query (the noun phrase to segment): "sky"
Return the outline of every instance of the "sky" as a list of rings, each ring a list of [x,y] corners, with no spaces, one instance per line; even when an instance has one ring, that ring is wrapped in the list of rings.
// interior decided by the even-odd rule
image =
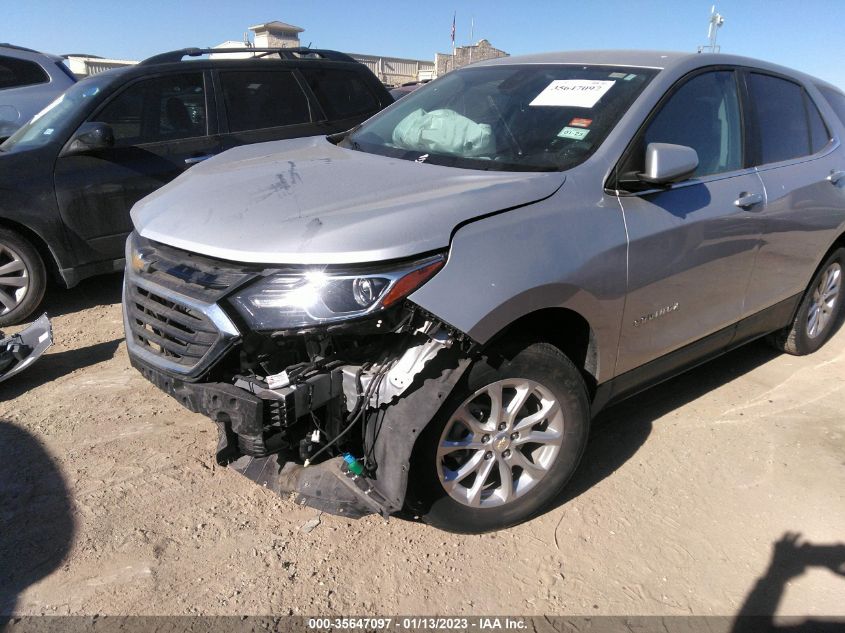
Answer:
[[[289,2],[277,0],[0,0],[0,40],[58,54],[87,53],[113,58],[138,60],[159,52],[191,46],[214,46],[226,40],[240,40],[249,26],[277,19],[303,28],[300,41],[304,44],[350,52],[433,60],[434,52],[449,52],[452,17],[456,14],[457,45],[469,43],[471,22],[474,18],[473,40],[487,38],[494,46],[514,55],[547,51],[619,48],[695,51],[698,45],[706,44],[709,13],[713,0],[519,0],[424,0],[420,1],[330,0]],[[845,3],[841,0],[724,0],[715,3],[726,20],[717,37],[723,52],[755,57],[807,72],[845,88],[845,65],[842,61],[845,38],[841,17]]]

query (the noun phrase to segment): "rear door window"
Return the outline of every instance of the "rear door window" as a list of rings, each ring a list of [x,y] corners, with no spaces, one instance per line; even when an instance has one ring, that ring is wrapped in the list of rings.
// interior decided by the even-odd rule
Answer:
[[[206,136],[208,132],[204,80],[201,72],[165,76],[141,81],[129,87],[112,100],[91,120],[109,124],[114,130],[115,146],[125,146]]]
[[[379,109],[378,100],[369,88],[361,75],[353,71],[326,69],[303,69],[302,73],[322,106],[324,111],[329,119],[343,119],[373,113]]]
[[[230,132],[239,132],[307,123],[311,121],[308,99],[291,71],[256,70],[258,71],[227,71],[219,73]]]
[[[814,123],[816,139],[812,138],[810,118],[808,110],[809,103],[801,86],[791,81],[769,75],[751,72],[748,78],[748,85],[758,125],[758,149],[757,164],[768,164],[797,158],[814,153],[813,146],[821,142],[819,138],[819,124],[824,125],[820,120]]]
[[[13,88],[49,82],[49,78],[46,72],[36,63],[26,60],[22,60],[5,56],[0,56],[0,89]]]

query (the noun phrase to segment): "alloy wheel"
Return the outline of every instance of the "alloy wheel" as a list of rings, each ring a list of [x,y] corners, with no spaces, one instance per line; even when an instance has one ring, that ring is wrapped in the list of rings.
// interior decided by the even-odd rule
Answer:
[[[551,391],[539,383],[528,379],[507,379],[494,382],[475,392],[458,407],[444,427],[437,449],[437,473],[444,490],[455,500],[470,507],[485,508],[501,506],[512,502],[533,489],[552,467],[560,451],[564,428],[564,416],[559,403]]]
[[[22,257],[19,253],[7,245],[0,243],[0,315],[7,314],[17,307],[26,297],[30,284],[30,276]]]
[[[807,325],[807,334],[810,339],[815,338],[824,333],[831,319],[835,313],[841,289],[842,275],[842,267],[837,261],[827,268],[813,292],[811,305],[808,312]]]

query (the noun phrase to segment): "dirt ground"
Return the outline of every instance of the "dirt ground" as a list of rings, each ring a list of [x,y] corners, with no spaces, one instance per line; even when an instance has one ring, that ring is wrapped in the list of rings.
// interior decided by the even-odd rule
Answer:
[[[757,342],[605,412],[597,422],[582,467],[558,506],[532,522],[506,531],[482,536],[455,536],[417,523],[371,517],[355,521],[330,516],[277,497],[213,461],[216,433],[210,421],[183,409],[130,369],[122,337],[119,275],[87,281],[72,291],[53,290],[45,306],[54,320],[56,344],[38,364],[0,388],[0,614],[526,614],[731,615],[739,612],[845,616],[845,545],[845,472],[845,328],[820,352],[804,359],[780,355]],[[801,532],[800,542],[783,535]]]

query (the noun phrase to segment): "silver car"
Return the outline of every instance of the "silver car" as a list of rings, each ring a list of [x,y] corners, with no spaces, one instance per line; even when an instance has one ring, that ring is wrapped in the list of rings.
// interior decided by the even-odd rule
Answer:
[[[136,230],[128,241],[124,302],[126,336],[132,365],[188,408],[213,418],[219,429],[217,459],[280,494],[294,490],[309,505],[347,516],[408,511],[443,529],[473,533],[499,529],[531,518],[559,497],[582,457],[592,417],[602,408],[760,336],[791,355],[813,353],[831,336],[842,314],[842,271],[845,259],[845,94],[818,79],[764,62],[728,55],[595,51],[504,58],[449,73],[387,108],[349,133],[239,147],[203,163],[137,204],[131,212]]]
[[[0,141],[9,136],[77,81],[64,62],[63,58],[10,44],[0,43]]]

